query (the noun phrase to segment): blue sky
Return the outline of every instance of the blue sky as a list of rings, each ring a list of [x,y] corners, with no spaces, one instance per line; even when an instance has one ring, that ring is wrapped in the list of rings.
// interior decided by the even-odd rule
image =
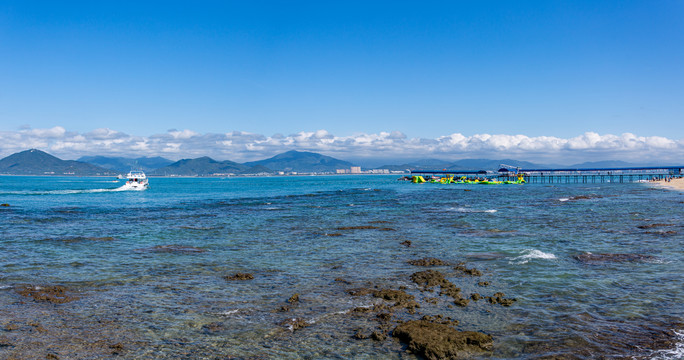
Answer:
[[[471,142],[479,136],[522,136],[542,145],[548,137],[564,142],[598,133],[601,143],[633,134],[643,146],[618,145],[601,154],[602,147],[590,146],[583,156],[628,157],[624,150],[684,153],[684,1],[452,1],[421,3],[413,1],[310,1],[195,2],[147,1],[1,1],[0,8],[0,129],[2,137],[27,139],[63,155],[91,151],[119,151],[87,142],[105,129],[118,139],[128,136],[126,144],[168,137],[177,142],[166,147],[140,148],[173,158],[200,154],[203,141],[206,153],[221,158],[247,159],[295,147],[323,152],[327,149],[286,140],[261,152],[254,150],[260,144],[314,133],[339,142],[334,154],[344,154],[344,143],[364,138],[381,139],[379,146],[395,138],[415,145],[415,157],[447,156],[460,158],[513,149],[531,158],[538,156],[516,142],[475,148],[437,146],[446,151],[418,145],[459,135]],[[216,146],[239,132],[256,141],[236,147]],[[0,145],[3,156],[26,143]],[[350,155],[365,156],[369,149],[349,146]],[[382,156],[390,158],[397,149],[388,145]],[[207,140],[223,133],[224,139],[208,145]],[[555,159],[570,158],[568,153],[557,153]]]

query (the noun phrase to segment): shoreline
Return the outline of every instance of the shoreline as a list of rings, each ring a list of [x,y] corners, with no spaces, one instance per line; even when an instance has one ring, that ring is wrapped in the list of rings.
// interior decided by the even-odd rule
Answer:
[[[674,178],[670,181],[660,180],[649,183],[654,185],[657,187],[672,190],[684,191],[684,178]]]

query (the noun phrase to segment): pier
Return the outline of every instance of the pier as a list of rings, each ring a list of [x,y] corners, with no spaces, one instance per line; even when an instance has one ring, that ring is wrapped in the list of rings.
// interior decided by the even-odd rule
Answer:
[[[410,174],[429,175],[447,175],[473,177],[481,177],[496,178],[501,181],[516,178],[521,174],[527,183],[549,184],[576,183],[627,183],[652,180],[660,180],[672,177],[682,177],[684,173],[684,166],[663,166],[661,167],[635,167],[613,168],[552,168],[544,169],[502,168],[497,171],[488,171],[484,170],[476,171],[442,170],[438,171],[432,170],[412,170]]]

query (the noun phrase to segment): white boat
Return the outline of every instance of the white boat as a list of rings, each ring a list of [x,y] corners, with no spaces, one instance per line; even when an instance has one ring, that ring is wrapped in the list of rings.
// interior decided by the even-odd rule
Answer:
[[[121,187],[125,190],[146,190],[149,186],[148,179],[143,171],[137,171],[131,170],[126,176],[127,182]]]

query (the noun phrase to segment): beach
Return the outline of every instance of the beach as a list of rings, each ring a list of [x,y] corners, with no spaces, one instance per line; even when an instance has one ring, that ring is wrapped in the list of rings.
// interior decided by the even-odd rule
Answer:
[[[684,178],[674,178],[669,181],[661,180],[653,182],[652,183],[657,186],[663,188],[684,191]]]

